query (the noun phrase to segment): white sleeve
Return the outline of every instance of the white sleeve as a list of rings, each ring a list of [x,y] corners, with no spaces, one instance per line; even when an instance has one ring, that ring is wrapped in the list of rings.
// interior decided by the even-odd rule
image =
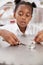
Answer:
[[[0,30],[5,29],[5,30],[9,30],[10,25],[6,25],[1,27],[0,25]]]
[[[15,34],[17,33],[15,33],[17,28],[15,23],[13,24],[8,24],[4,26],[0,27],[0,30],[4,29],[9,31]]]
[[[34,25],[34,30],[33,30],[35,37],[38,33],[39,32],[43,30],[43,23],[38,24],[40,23]]]
[[[42,31],[43,29],[43,23],[40,23],[39,27],[39,31]]]
[[[15,24],[8,24],[6,25],[1,27],[0,25],[0,30],[8,30],[8,31],[13,33],[14,35],[16,31],[16,29]],[[1,39],[1,38],[0,37],[0,39]]]
[[[32,36],[33,35],[37,35],[38,32],[42,30],[43,30],[42,24],[41,26],[39,23],[31,23],[30,28]]]

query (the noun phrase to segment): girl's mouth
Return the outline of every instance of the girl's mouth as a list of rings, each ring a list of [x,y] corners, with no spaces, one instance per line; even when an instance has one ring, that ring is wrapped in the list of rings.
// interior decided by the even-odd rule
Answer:
[[[21,24],[24,25],[27,23],[23,21],[22,22],[21,20]]]

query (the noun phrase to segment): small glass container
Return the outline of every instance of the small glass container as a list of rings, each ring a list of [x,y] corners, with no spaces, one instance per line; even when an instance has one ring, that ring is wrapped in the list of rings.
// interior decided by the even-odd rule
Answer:
[[[30,41],[30,44],[26,45],[27,47],[27,48],[31,49],[35,49],[35,46],[36,42],[34,41]]]

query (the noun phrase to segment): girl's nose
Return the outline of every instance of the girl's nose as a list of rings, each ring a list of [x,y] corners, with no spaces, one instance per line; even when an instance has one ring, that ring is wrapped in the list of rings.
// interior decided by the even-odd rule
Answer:
[[[22,19],[25,20],[26,18],[26,16],[22,16]]]

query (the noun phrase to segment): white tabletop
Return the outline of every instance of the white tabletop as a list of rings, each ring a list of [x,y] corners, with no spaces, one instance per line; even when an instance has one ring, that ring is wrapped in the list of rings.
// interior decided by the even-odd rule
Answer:
[[[2,42],[0,38],[0,63],[4,63],[5,61],[6,64],[10,64],[11,65],[11,64],[16,65],[43,65],[43,46],[38,44],[36,45],[35,49],[31,49],[27,46],[31,43],[30,40],[32,40],[34,36],[33,35],[31,36],[21,36],[19,37],[22,43],[27,44],[26,46],[24,45],[13,46],[9,46],[9,44],[7,42],[3,41]]]
[[[43,46],[42,46],[38,44],[38,46],[37,44],[35,49],[30,49],[26,46],[21,45],[17,46],[11,46],[0,48],[0,63],[3,63],[4,62],[11,65],[11,64],[18,65],[43,65]]]

